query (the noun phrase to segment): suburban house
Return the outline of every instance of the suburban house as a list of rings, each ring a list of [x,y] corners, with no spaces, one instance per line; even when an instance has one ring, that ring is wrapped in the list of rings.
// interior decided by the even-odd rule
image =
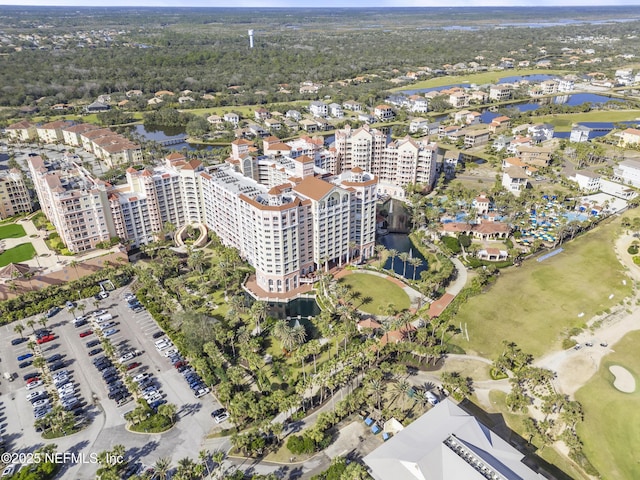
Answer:
[[[489,99],[495,101],[502,101],[509,100],[511,96],[512,88],[510,85],[505,85],[499,84],[501,85],[491,85],[489,88]]]
[[[111,109],[110,105],[97,101],[90,104],[85,107],[85,111],[88,113],[97,113],[107,111]]]
[[[296,121],[300,121],[302,119],[302,115],[299,111],[295,110],[289,110],[285,113],[285,117]]]
[[[490,131],[484,128],[470,131],[466,133],[464,139],[464,143],[465,147],[470,148],[480,146],[488,143],[490,135]]]
[[[299,124],[301,128],[309,133],[314,133],[318,131],[319,130],[317,122],[313,120],[308,119],[304,119],[299,122]]]
[[[503,172],[502,181],[502,185],[507,190],[517,196],[519,196],[521,192],[527,188],[528,182],[528,176],[524,169],[516,167],[509,167]]]
[[[263,121],[271,117],[271,116],[270,112],[266,109],[262,107],[254,111],[254,117],[256,121]]]
[[[551,162],[552,158],[553,149],[549,147],[544,147],[523,145],[517,147],[515,154],[521,158],[521,160],[527,164],[534,165],[541,167],[549,166]]]
[[[328,107],[328,111],[330,116],[336,118],[343,118],[344,114],[343,110],[341,105],[337,103],[330,103]]]
[[[420,113],[426,113],[428,110],[428,100],[424,96],[418,95],[411,95],[409,98],[410,103],[409,106],[409,110],[413,112]]]
[[[415,118],[417,119],[412,119],[409,125],[409,132],[412,133],[416,133],[424,130],[429,124],[429,120],[422,118]]]
[[[636,145],[640,144],[640,129],[628,128],[620,132],[620,136],[619,145],[624,147],[628,145]]]
[[[343,103],[343,106],[344,110],[348,110],[356,112],[362,111],[362,107],[359,103],[354,101],[348,100]]]
[[[318,101],[314,101],[310,103],[309,108],[310,113],[315,117],[326,117],[328,114],[328,106],[324,102]]]
[[[627,185],[631,185],[635,187],[640,187],[640,161],[634,160],[625,160],[619,164],[617,168],[614,168],[614,173],[615,177],[623,183]]]
[[[582,191],[588,193],[594,193],[600,191],[600,186],[601,176],[593,172],[587,171],[576,171],[574,175],[568,178],[578,183],[579,186]]]
[[[465,411],[447,397],[431,409],[378,447],[363,459],[375,480],[474,480],[497,479],[543,480],[545,477],[531,469],[524,461],[524,455],[517,450],[470,414]]]
[[[235,113],[231,112],[224,114],[223,118],[225,122],[228,122],[232,124],[237,127],[239,123],[240,119],[239,115]]]
[[[448,100],[451,105],[455,108],[461,108],[469,106],[470,98],[468,94],[463,90],[462,90],[451,93]]]
[[[511,119],[505,115],[494,118],[491,122],[489,127],[492,133],[495,133],[500,130],[507,128],[511,125]]]
[[[265,126],[270,130],[280,130],[282,126],[281,122],[278,120],[272,118],[264,121]]]
[[[392,120],[395,116],[393,109],[387,105],[382,104],[375,107],[373,113],[375,117],[382,121]]]
[[[572,127],[569,138],[571,142],[577,143],[586,142],[589,140],[592,133],[592,129],[584,125],[577,124]]]
[[[490,204],[490,199],[483,194],[481,194],[472,201],[472,207],[476,210],[476,214],[480,216],[485,214],[489,212]]]
[[[482,249],[478,251],[477,256],[480,259],[490,261],[502,261],[508,259],[508,251],[502,250],[495,248],[485,248],[487,249]]]

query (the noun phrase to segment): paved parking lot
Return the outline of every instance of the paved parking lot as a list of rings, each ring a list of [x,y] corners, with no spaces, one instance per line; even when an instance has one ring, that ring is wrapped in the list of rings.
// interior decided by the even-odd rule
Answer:
[[[128,290],[120,289],[113,292],[99,307],[112,314],[118,331],[109,338],[114,346],[138,350],[141,354],[131,361],[139,361],[143,365],[131,371],[132,375],[144,372],[152,374],[159,382],[164,399],[177,406],[179,420],[173,429],[163,434],[143,435],[126,431],[123,414],[135,407],[134,401],[119,407],[107,397],[107,387],[90,360],[86,343],[96,337],[95,333],[84,338],[79,337],[80,332],[92,329],[93,324],[74,328],[72,313],[65,309],[51,318],[47,326],[56,336],[56,340],[41,346],[45,357],[58,353],[62,355],[83,402],[83,408],[92,423],[80,433],[50,441],[44,440],[35,432],[32,406],[26,399],[26,389],[23,374],[36,370],[32,367],[19,369],[16,357],[29,351],[26,342],[16,346],[10,344],[11,340],[19,336],[13,330],[13,324],[0,327],[0,370],[19,374],[12,383],[2,379],[0,390],[4,411],[0,410],[0,432],[5,439],[9,452],[30,451],[47,443],[56,443],[60,451],[82,452],[86,454],[96,453],[122,443],[127,449],[126,458],[131,461],[141,461],[149,466],[164,455],[176,461],[184,457],[196,458],[203,439],[215,424],[209,413],[220,406],[210,394],[196,399],[182,376],[155,347],[152,334],[160,329],[145,309],[135,314],[123,299]],[[97,464],[65,465],[65,477],[81,480],[94,478]],[[93,299],[84,300],[87,315],[94,311]],[[31,327],[25,327],[24,335],[31,333]],[[76,310],[75,315],[79,316],[83,312]]]

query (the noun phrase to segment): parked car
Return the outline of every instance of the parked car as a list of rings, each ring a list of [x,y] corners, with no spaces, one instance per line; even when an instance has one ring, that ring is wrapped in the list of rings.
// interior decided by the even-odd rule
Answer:
[[[46,316],[49,318],[51,318],[62,310],[60,307],[56,306],[54,306],[47,312]]]
[[[126,366],[127,371],[133,370],[133,369],[137,368],[142,365],[140,362],[132,362]]]
[[[106,337],[111,336],[117,333],[118,331],[118,329],[112,328],[105,331],[104,332],[104,336]]]
[[[34,409],[39,409],[48,405],[49,405],[50,401],[47,399],[42,399],[37,401],[32,405]]]
[[[199,388],[196,392],[195,390],[194,395],[197,397],[195,398],[199,398],[209,393],[210,391],[211,390],[207,387],[203,387],[205,388]]]
[[[17,357],[17,358],[18,361],[22,361],[27,359],[33,357],[33,353],[26,353]]]
[[[24,337],[17,337],[19,338],[12,339],[11,344],[15,346],[27,341],[28,339]]]
[[[39,391],[35,391],[27,393],[26,397],[27,401],[31,401],[36,398],[47,393],[43,390],[37,390]]]
[[[82,332],[79,335],[80,338],[83,338],[93,334],[93,331],[91,330],[86,330]]]
[[[95,348],[91,350],[88,353],[89,356],[93,356],[103,351],[103,349],[101,348]]]
[[[25,368],[31,366],[33,362],[32,360],[29,360],[22,362],[18,365],[20,369]]]
[[[27,385],[27,390],[31,390],[39,387],[43,385],[43,384],[42,380],[38,380],[33,382],[32,382]]]
[[[50,357],[46,359],[47,363],[53,363],[58,361],[62,359],[63,357],[63,355],[59,354],[55,354]]]
[[[225,412],[222,413],[214,417],[215,422],[219,424],[225,421],[229,418],[229,413],[225,411]]]
[[[92,340],[91,340],[86,343],[86,347],[89,348],[95,347],[95,346],[100,344],[100,341],[96,339]]]
[[[153,339],[157,339],[163,336],[164,336],[165,333],[162,331],[158,331],[154,333],[153,332],[152,337]]]
[[[27,383],[30,379],[31,379],[40,377],[38,372],[31,372],[29,373],[24,375],[23,378]]]
[[[37,343],[39,344],[43,344],[54,340],[56,336],[52,335],[46,335],[48,336],[44,336],[41,338],[37,339]]]
[[[109,297],[109,293],[105,291],[101,291],[95,295],[95,298],[99,300],[101,300],[105,299]]]
[[[53,363],[55,364],[51,365],[49,369],[53,372],[54,371],[59,370],[65,367],[65,363],[61,361],[62,362]]]
[[[146,379],[150,378],[150,374],[146,373],[142,373],[137,375],[132,379],[132,380],[137,383],[139,383]]]
[[[75,308],[75,306],[76,306],[74,302],[67,300],[65,303],[65,304],[68,309]]]

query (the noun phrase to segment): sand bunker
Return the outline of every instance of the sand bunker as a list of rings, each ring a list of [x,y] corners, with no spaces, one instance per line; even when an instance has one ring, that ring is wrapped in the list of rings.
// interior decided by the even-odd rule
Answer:
[[[632,393],[636,390],[635,380],[632,374],[625,368],[621,366],[615,365],[609,367],[610,372],[615,376],[614,387],[620,391],[627,393]]]

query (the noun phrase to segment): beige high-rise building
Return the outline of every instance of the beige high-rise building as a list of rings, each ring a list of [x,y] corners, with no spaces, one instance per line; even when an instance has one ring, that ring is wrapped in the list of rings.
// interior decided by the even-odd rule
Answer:
[[[21,213],[32,212],[32,204],[30,195],[24,181],[22,173],[15,169],[0,173],[0,218],[3,219],[17,215]]]

